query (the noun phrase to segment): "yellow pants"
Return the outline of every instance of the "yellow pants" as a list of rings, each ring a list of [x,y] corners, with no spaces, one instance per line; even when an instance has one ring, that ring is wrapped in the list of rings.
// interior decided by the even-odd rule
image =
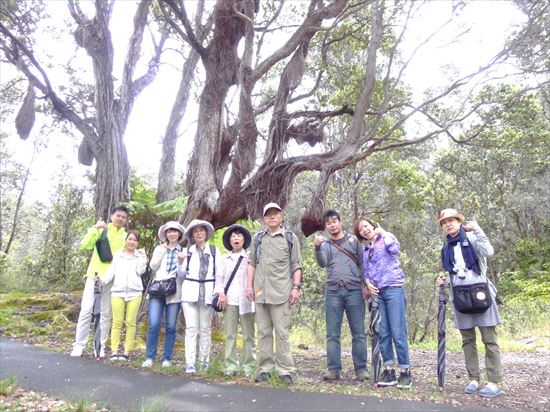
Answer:
[[[136,325],[139,308],[143,297],[139,296],[138,297],[130,300],[125,300],[124,298],[116,297],[111,297],[112,315],[111,342],[112,352],[114,353],[118,352],[122,328],[124,321],[126,325],[126,333],[124,347],[124,353],[128,354],[133,347],[136,331]]]

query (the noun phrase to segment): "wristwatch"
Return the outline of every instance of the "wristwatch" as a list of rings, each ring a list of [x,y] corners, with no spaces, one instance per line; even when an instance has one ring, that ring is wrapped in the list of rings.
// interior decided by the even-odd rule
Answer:
[[[298,283],[300,284],[294,284],[292,288],[293,289],[295,289],[299,291],[301,290],[302,284]]]

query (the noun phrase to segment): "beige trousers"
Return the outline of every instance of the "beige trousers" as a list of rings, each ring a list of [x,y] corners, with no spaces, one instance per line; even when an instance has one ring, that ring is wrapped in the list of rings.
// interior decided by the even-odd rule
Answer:
[[[288,375],[292,375],[295,369],[289,342],[290,316],[290,304],[287,302],[277,305],[256,303],[256,317],[258,337],[258,366],[259,372],[272,373],[275,369],[279,376]],[[275,353],[273,348],[274,339],[275,334]]]

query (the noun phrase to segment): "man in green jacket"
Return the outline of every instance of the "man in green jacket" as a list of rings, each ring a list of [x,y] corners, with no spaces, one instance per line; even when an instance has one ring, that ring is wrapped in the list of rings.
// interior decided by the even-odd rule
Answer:
[[[74,357],[81,357],[88,340],[94,300],[94,278],[96,274],[101,278],[106,272],[110,265],[110,262],[102,262],[99,257],[97,249],[95,245],[104,229],[107,229],[107,237],[109,240],[112,254],[114,254],[124,247],[127,234],[124,227],[128,219],[128,209],[123,206],[116,206],[113,210],[110,218],[112,222],[108,224],[101,219],[92,227],[88,229],[81,242],[81,250],[93,250],[92,256],[86,274],[86,281],[81,304],[81,309],[76,329],[75,340],[71,354]],[[101,295],[101,310],[100,325],[102,349],[101,347],[100,357],[105,357],[104,347],[109,334],[111,322],[111,285],[102,286]]]

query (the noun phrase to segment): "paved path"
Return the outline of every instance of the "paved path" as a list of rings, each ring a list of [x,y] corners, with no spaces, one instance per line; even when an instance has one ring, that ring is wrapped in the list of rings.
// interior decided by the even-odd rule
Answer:
[[[223,383],[211,383],[197,379],[191,379],[181,376],[171,376],[127,368],[83,358],[72,358],[66,354],[51,352],[2,337],[0,337],[0,378],[15,376],[17,386],[48,394],[69,401],[85,397],[100,402],[108,402],[109,407],[117,410],[128,411],[139,410],[141,405],[145,404],[155,398],[160,398],[166,411],[282,411],[286,412],[299,411],[456,411],[462,410],[471,411],[480,409],[458,408],[443,404],[427,403],[371,397],[294,391],[290,389]]]

